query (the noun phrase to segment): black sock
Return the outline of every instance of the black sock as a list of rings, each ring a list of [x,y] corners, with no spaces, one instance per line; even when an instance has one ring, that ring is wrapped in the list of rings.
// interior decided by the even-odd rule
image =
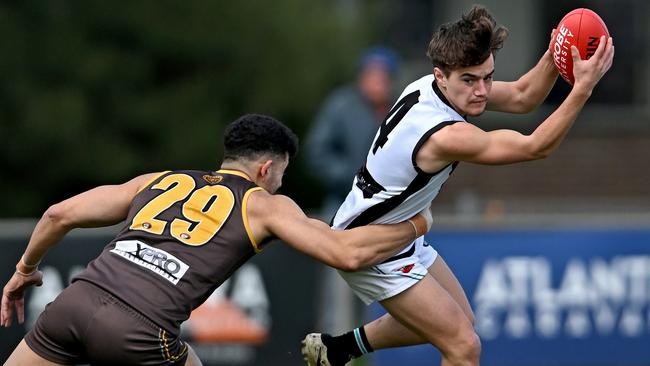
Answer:
[[[325,334],[322,335],[323,344],[327,347],[327,353],[330,363],[334,366],[342,366],[353,358],[357,358],[364,354],[374,352],[368,341],[363,327],[361,327],[336,337]]]

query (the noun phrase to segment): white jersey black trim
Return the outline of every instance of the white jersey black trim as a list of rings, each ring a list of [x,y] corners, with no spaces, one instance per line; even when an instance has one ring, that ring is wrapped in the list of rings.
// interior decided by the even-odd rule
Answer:
[[[367,225],[378,219],[398,206],[414,193],[426,186],[426,185],[435,174],[429,174],[421,171],[402,193],[370,207],[364,211],[351,222],[345,229],[350,229],[361,226]],[[368,180],[372,178],[365,168],[362,172],[367,174],[366,176],[361,179]],[[359,181],[357,178],[357,185]]]
[[[380,192],[385,190],[386,188],[379,184],[372,176],[367,170],[365,164],[357,172],[356,178],[357,178],[356,186],[362,191],[364,198],[370,198],[374,195]]]
[[[433,173],[425,172],[416,165],[416,157],[421,148],[432,135],[447,126],[466,120],[450,104],[437,86],[433,75],[427,75],[415,81],[406,87],[377,132],[364,164],[356,175],[350,192],[332,220],[332,226],[337,229],[352,228],[368,224],[395,223],[406,220],[427,207],[437,195],[440,189],[457,166],[458,162],[453,162]],[[397,254],[397,259],[410,256],[416,249],[412,246],[407,246],[402,252]]]
[[[431,84],[432,89],[438,98],[445,104],[449,107],[453,109],[455,108],[452,105],[444,95],[437,84],[434,77],[434,79]],[[463,119],[467,118],[463,115]]]
[[[416,104],[417,104],[420,96],[420,91],[416,90],[402,98],[391,108],[380,128],[379,135],[373,145],[372,153],[375,154],[378,148],[383,147],[388,140],[388,136],[404,117],[409,110]]]
[[[461,121],[446,121],[448,122],[443,122],[427,131],[417,143],[414,149],[412,154],[411,159],[413,166],[418,172],[422,170],[417,166],[416,161],[417,154],[421,148],[424,143],[430,138],[430,136],[444,127],[448,126]],[[446,168],[446,166],[435,172],[431,174],[433,175],[437,174]]]

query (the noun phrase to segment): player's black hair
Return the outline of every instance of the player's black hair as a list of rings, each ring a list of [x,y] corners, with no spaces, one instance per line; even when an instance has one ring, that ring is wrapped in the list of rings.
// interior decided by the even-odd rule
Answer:
[[[257,114],[247,114],[240,117],[236,120],[226,127],[224,134],[224,160],[252,159],[253,160],[265,154],[272,154],[280,156],[288,154],[290,158],[294,157],[298,149],[298,139],[294,132],[279,121],[271,117]]]
[[[467,14],[463,15],[460,20],[442,25],[432,36],[427,53],[434,67],[439,67],[447,76],[451,70],[482,64],[492,54],[501,49],[508,34],[508,29],[498,24],[486,8],[480,5],[474,5]]]

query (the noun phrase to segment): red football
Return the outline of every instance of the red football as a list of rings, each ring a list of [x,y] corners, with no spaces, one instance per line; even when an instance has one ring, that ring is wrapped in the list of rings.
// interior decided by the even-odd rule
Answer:
[[[595,52],[600,41],[601,36],[609,37],[609,32],[604,22],[596,13],[589,9],[585,8],[579,8],[568,13],[560,22],[556,29],[555,39],[550,46],[554,62],[561,75],[569,84],[573,85],[574,81],[573,68],[573,63],[570,49],[571,45],[575,45],[578,49],[582,59],[589,59]]]

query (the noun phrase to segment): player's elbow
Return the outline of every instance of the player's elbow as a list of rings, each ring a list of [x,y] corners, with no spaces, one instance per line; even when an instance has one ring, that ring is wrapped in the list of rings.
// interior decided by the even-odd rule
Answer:
[[[539,160],[547,158],[551,153],[549,149],[541,147],[537,148],[534,148],[530,150],[526,153],[526,156],[521,160],[528,161]]]
[[[345,269],[342,270],[349,272],[353,272],[358,271],[363,268],[366,262],[366,260],[360,256],[356,256],[349,258],[346,263]]]
[[[336,268],[345,272],[354,272],[360,270],[362,267],[363,260],[360,256],[353,253],[348,253],[350,254],[338,259],[335,266]]]
[[[523,114],[531,113],[539,107],[543,101],[544,98],[542,98],[533,91],[529,82],[528,81],[524,81],[518,86],[516,96],[513,101],[511,108],[512,108],[512,113]]]
[[[355,236],[353,232],[348,230],[342,231],[334,231],[334,241],[333,239],[329,245],[323,247],[329,248],[328,258],[325,262],[329,265],[339,270],[347,272],[353,272],[359,270],[367,260],[367,252],[360,243],[359,239]]]
[[[363,264],[367,261],[364,257],[363,252],[361,248],[351,248],[348,246],[345,250],[341,251],[341,253],[336,256],[333,266],[338,269],[347,272],[352,272],[357,271],[363,267]]]
[[[71,218],[70,211],[65,202],[61,202],[53,205],[48,208],[43,215],[42,218],[48,225],[63,229],[68,229],[72,228],[73,224],[73,220]]]
[[[554,150],[554,146],[544,145],[545,146],[540,146],[536,148],[536,149],[532,151],[532,156],[531,160],[538,160],[548,158]]]
[[[526,114],[532,112],[538,106],[529,100],[522,94],[516,98],[510,105],[508,111],[509,113],[518,114]]]
[[[548,144],[543,143],[538,141],[532,136],[527,136],[527,143],[524,144],[522,161],[528,161],[544,159],[550,156],[553,150],[553,146]]]
[[[541,101],[534,97],[530,95],[528,95],[524,92],[522,92],[519,97],[514,107],[515,111],[514,113],[523,114],[531,113],[535,110],[541,105]]]

